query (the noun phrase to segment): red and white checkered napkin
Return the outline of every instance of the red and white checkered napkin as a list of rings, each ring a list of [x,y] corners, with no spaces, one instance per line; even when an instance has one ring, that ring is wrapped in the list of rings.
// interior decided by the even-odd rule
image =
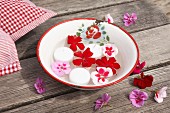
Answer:
[[[56,13],[52,11],[39,7],[35,6],[31,1],[27,0],[0,0],[0,28],[2,28],[4,32],[5,32],[10,35],[13,40],[15,41],[17,40],[30,31],[36,27],[40,24],[44,22],[48,19],[56,15]]]
[[[0,76],[4,76],[3,75],[12,73],[17,71],[21,69],[21,68],[18,58],[17,52],[14,41],[13,41],[9,35],[0,29]]]

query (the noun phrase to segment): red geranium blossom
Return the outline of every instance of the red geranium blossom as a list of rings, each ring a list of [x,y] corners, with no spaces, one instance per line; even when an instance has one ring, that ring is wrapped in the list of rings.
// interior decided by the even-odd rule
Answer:
[[[102,57],[101,59],[97,59],[96,62],[97,65],[101,67],[108,67],[112,69],[114,75],[115,73],[116,75],[116,69],[119,69],[120,67],[121,66],[117,63],[115,58],[114,57],[110,57],[108,61],[106,56]]]
[[[73,64],[79,66],[82,64],[82,67],[89,67],[93,64],[95,63],[95,58],[91,58],[91,57],[93,54],[90,50],[90,48],[87,48],[83,53],[80,51],[74,53],[74,56],[76,56],[80,58],[78,59],[73,60]]]
[[[97,25],[93,25],[87,28],[89,29],[86,31],[86,38],[90,38],[97,39],[101,37],[101,32],[99,32],[99,27]]]
[[[144,75],[143,71],[140,75],[140,78],[134,78],[133,84],[136,86],[137,86],[142,89],[145,89],[147,87],[151,87],[152,85],[153,80],[153,76],[151,75]]]
[[[82,39],[80,36],[73,35],[75,36],[68,36],[68,44],[72,44],[70,45],[70,49],[72,49],[74,51],[78,50],[77,49],[78,46],[80,50],[83,50],[85,47],[83,43],[79,43],[83,40]]]

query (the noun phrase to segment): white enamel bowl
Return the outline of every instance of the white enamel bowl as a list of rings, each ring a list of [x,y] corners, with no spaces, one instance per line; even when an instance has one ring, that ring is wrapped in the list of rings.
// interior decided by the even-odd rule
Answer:
[[[85,26],[89,26],[93,24],[96,20],[93,18],[77,18],[75,19],[67,20],[59,23],[47,30],[41,38],[38,43],[37,50],[37,54],[38,60],[45,71],[46,73],[56,80],[64,84],[75,88],[84,89],[96,89],[101,88],[115,84],[122,81],[132,73],[137,64],[137,60],[139,59],[139,51],[136,43],[132,36],[127,32],[123,29],[112,24],[104,23],[105,27],[105,31],[106,31],[110,38],[110,42],[114,42],[118,48],[119,52],[116,58],[119,63],[121,67],[117,72],[117,75],[108,82],[110,83],[103,85],[95,85],[90,82],[88,85],[84,85],[74,84],[69,81],[68,77],[59,77],[52,71],[51,66],[52,62],[54,62],[53,53],[54,55],[54,50],[59,47],[63,47],[67,44],[66,39],[68,35],[75,35],[80,25],[81,26],[83,22]]]

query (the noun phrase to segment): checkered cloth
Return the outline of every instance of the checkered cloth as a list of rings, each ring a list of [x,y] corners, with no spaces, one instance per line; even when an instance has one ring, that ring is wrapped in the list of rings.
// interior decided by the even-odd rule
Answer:
[[[12,40],[10,36],[0,29],[0,76],[7,74],[8,74],[12,73],[21,69],[21,68],[18,58],[17,52],[14,41]]]
[[[48,19],[53,16],[57,14],[53,12],[39,7],[36,7],[33,3],[28,0],[0,0],[0,28],[4,29],[2,30],[4,31],[11,36],[11,38],[15,41],[17,40],[24,35],[34,28]]]
[[[44,9],[40,7],[35,6],[35,4],[34,4],[28,0],[0,0],[0,76],[7,74],[9,74],[17,71],[21,69],[20,63],[18,57],[17,52],[14,41],[18,40],[21,37],[37,26],[53,16],[57,14],[49,10]]]

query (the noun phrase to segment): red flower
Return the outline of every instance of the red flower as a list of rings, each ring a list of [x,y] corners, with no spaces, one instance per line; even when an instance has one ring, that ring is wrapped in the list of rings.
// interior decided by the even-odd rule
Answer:
[[[152,85],[153,80],[153,76],[151,75],[144,75],[143,71],[140,75],[140,78],[134,78],[133,84],[136,86],[137,86],[142,89],[145,89],[147,87],[151,87]]]
[[[87,28],[89,29],[86,31],[86,38],[90,38],[97,39],[101,37],[101,33],[99,31],[99,27],[97,25],[93,25]]]
[[[96,62],[97,65],[101,67],[110,67],[112,70],[114,75],[115,73],[116,75],[116,69],[119,69],[120,67],[121,66],[117,63],[115,58],[114,57],[110,57],[108,61],[106,56],[102,57],[101,59],[97,59]]]
[[[81,51],[73,53],[75,54],[73,55],[81,58],[73,60],[73,64],[79,66],[82,64],[82,67],[89,67],[93,64],[95,63],[95,58],[90,58],[93,54],[90,50],[90,48],[88,48],[82,53]]]
[[[72,49],[74,51],[76,51],[78,46],[80,50],[83,50],[85,47],[83,43],[80,43],[82,40],[80,36],[74,36],[76,35],[72,36],[68,36],[68,42],[67,43],[72,45],[70,45],[70,49]]]

